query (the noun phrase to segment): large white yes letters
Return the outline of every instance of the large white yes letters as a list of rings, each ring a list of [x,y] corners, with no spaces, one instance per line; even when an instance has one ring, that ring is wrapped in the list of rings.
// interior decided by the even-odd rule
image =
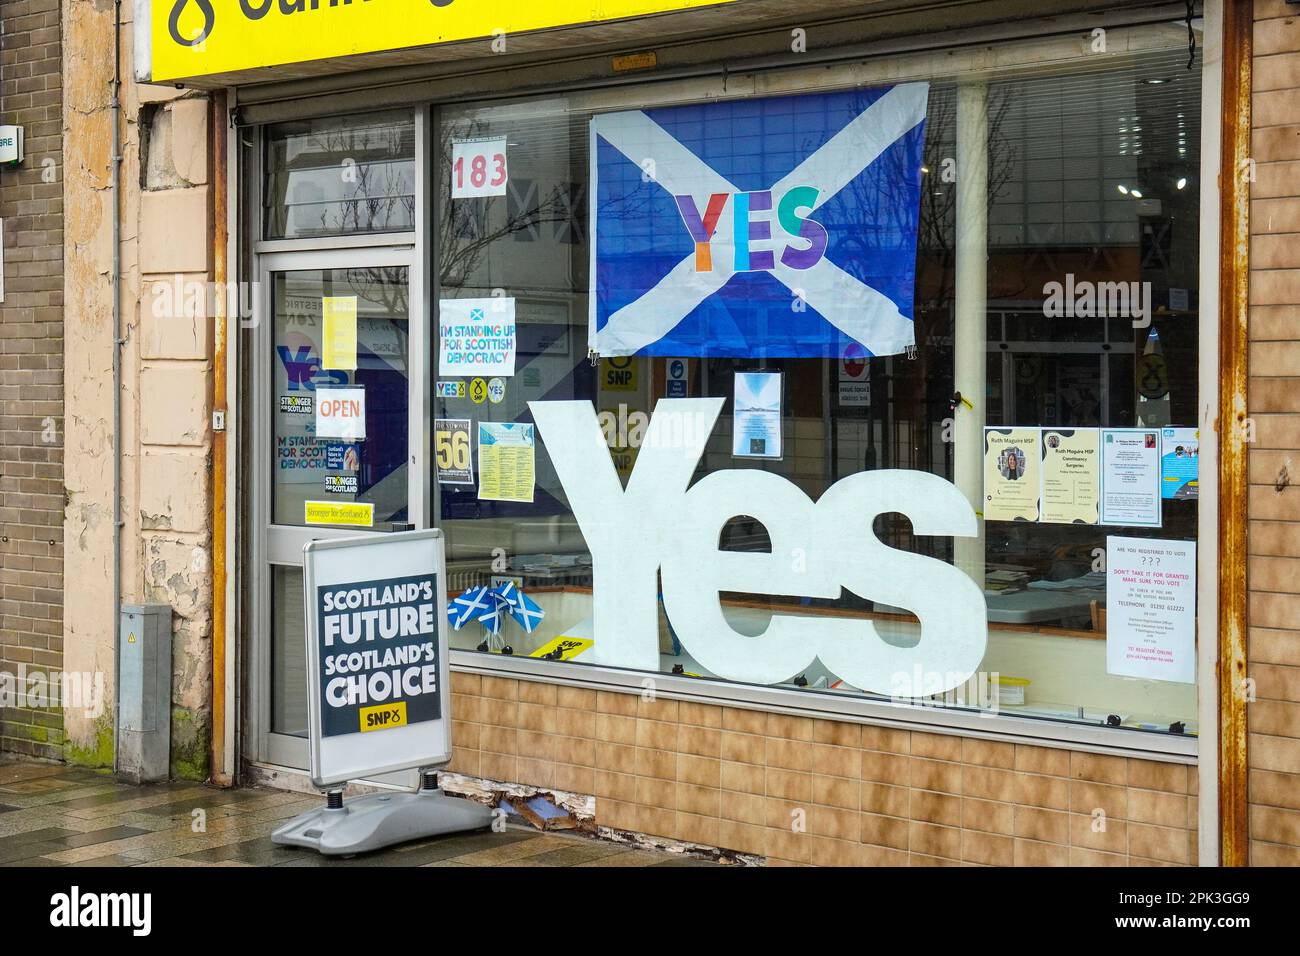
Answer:
[[[656,672],[659,668],[656,572],[662,570],[664,607],[679,639],[703,667],[723,678],[765,684],[789,681],[816,658],[852,686],[887,695],[896,692],[899,675],[924,671],[926,694],[957,687],[978,669],[988,641],[984,593],[965,573],[943,561],[885,547],[871,530],[876,515],[895,511],[908,516],[917,535],[975,536],[978,525],[968,501],[953,485],[930,473],[896,470],[861,472],[838,481],[815,503],[789,480],[758,470],[715,471],[686,490],[724,399],[661,399],[655,410],[625,492],[620,484],[594,410],[589,402],[529,402],[534,418],[593,557],[594,662]],[[921,622],[921,638],[913,647],[884,642],[871,620],[774,613],[766,630],[759,636],[740,635],[725,621],[720,591],[837,599],[843,587],[864,598],[913,611]],[[718,551],[721,530],[728,520],[739,515],[753,516],[766,528],[773,548],[770,553]]]

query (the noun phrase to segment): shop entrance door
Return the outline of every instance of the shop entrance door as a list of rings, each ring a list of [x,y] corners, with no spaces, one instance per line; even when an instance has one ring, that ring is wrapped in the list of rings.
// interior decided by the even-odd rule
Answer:
[[[249,731],[258,762],[305,769],[308,761],[302,550],[309,540],[388,533],[427,526],[425,478],[416,464],[424,434],[426,334],[411,248],[372,248],[264,255],[261,260],[260,316],[256,330],[254,443],[255,447],[254,527],[259,535],[251,639]]]

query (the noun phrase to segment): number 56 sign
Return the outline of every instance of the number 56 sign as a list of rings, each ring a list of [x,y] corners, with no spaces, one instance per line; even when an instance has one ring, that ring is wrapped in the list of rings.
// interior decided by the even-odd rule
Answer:
[[[471,463],[470,432],[470,420],[436,419],[434,431],[434,446],[438,480],[441,484],[474,484]]]
[[[507,146],[506,138],[459,141],[452,142],[451,195],[452,199],[505,195],[508,176],[506,152]]]

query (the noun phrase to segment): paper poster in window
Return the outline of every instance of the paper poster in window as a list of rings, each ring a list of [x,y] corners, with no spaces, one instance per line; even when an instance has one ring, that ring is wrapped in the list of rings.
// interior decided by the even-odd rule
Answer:
[[[533,424],[479,422],[479,478],[478,499],[533,503],[535,484],[535,445]]]
[[[1196,542],[1108,536],[1106,555],[1106,611],[1107,673],[1119,676],[1185,683],[1195,683]]]
[[[1049,523],[1098,524],[1099,518],[1099,431],[1092,428],[1070,429],[1046,429],[1042,429],[1042,521]]]
[[[1159,527],[1161,523],[1161,428],[1101,429],[1101,523],[1110,525]]]
[[[357,366],[357,318],[358,312],[357,295],[324,297],[321,301],[323,332],[321,368],[326,369],[356,370]]]
[[[1038,522],[1040,516],[1040,481],[1041,465],[1040,444],[1041,436],[1039,428],[1006,428],[986,427],[984,433],[984,502],[983,515],[986,520]]]
[[[781,410],[782,395],[781,373],[736,373],[734,387],[733,430],[733,457],[778,459],[782,457]]]
[[[1195,428],[1165,427],[1162,431],[1161,482],[1163,499],[1197,499],[1199,484],[1199,430]]]

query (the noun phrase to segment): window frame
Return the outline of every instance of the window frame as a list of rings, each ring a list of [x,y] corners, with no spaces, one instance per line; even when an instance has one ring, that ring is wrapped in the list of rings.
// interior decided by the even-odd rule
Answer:
[[[1069,64],[1177,48],[1181,38],[1171,36],[1172,19],[1161,23],[1123,26],[1110,30],[1113,53],[1089,54],[1079,32],[1042,34],[1049,27],[1040,21],[1017,25],[1020,35],[975,46],[950,45],[927,50],[845,59],[828,69],[827,63],[783,64],[731,73],[722,70],[688,78],[602,79],[545,92],[475,94],[473,77],[466,77],[463,94],[412,104],[424,122],[417,144],[417,226],[412,232],[298,239],[250,239],[253,276],[261,273],[257,262],[263,254],[375,246],[414,245],[424,288],[422,322],[431,330],[441,286],[436,244],[427,235],[439,220],[439,171],[434,150],[441,106],[567,96],[575,109],[647,108],[721,99],[740,99],[927,79],[943,82],[987,81],[1054,71]],[[1213,665],[1217,646],[1217,602],[1210,600],[1218,575],[1217,441],[1202,441],[1202,487],[1197,526],[1197,651],[1198,737],[1091,725],[1028,715],[993,714],[820,693],[814,690],[697,679],[677,675],[451,650],[450,663],[454,671],[626,693],[651,693],[671,699],[980,738],[1196,764],[1200,752],[1213,755],[1218,732],[1206,724],[1206,695],[1217,692]],[[1204,55],[1218,31],[1207,10],[1200,71],[1202,120],[1199,169],[1202,218],[1199,246],[1200,325],[1198,423],[1204,435],[1212,431],[1216,391],[1205,386],[1218,380],[1217,244],[1219,91],[1216,57]],[[299,100],[295,110],[304,117],[338,115],[327,98]],[[438,482],[425,481],[424,515],[436,526],[441,504]],[[412,457],[429,465],[428,440],[433,378],[424,403],[424,442],[412,448]],[[260,204],[248,204],[256,221],[244,223],[245,236],[261,236]],[[386,104],[381,90],[375,93],[375,109]],[[264,149],[259,126],[257,155]],[[259,188],[246,180],[245,190]]]

